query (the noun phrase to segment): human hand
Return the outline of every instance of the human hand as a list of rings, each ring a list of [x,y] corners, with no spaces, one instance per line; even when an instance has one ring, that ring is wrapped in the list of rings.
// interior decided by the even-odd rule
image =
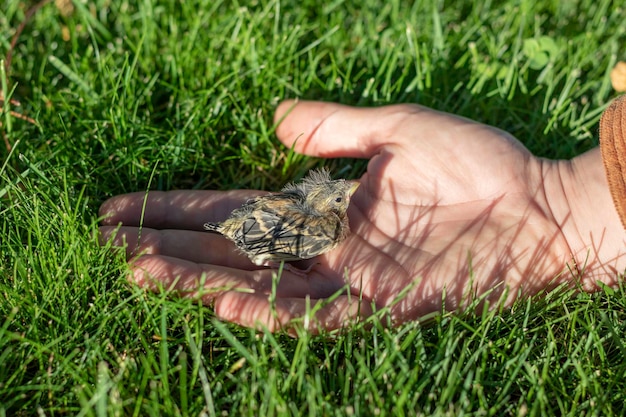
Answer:
[[[607,199],[612,210],[608,189],[579,194],[581,202],[567,200],[579,172],[597,163],[595,153],[586,156],[588,162],[550,161],[534,157],[516,139],[502,131],[455,116],[414,105],[396,105],[377,108],[354,108],[331,103],[299,102],[285,101],[277,108],[276,121],[288,114],[276,130],[280,141],[299,152],[324,158],[347,157],[371,159],[348,211],[352,233],[340,247],[311,261],[317,263],[305,277],[284,270],[271,300],[273,270],[256,267],[221,236],[200,231],[205,221],[220,221],[258,191],[183,191],[149,192],[142,231],[138,230],[145,192],[117,196],[103,203],[100,214],[107,216],[101,229],[103,240],[111,238],[118,222],[123,224],[113,241],[120,246],[126,240],[128,257],[132,259],[133,280],[142,287],[171,289],[214,305],[217,317],[247,326],[277,330],[306,314],[311,304],[323,303],[309,321],[311,330],[342,328],[356,318],[370,315],[375,308],[387,307],[394,324],[416,319],[445,307],[448,311],[465,307],[472,297],[485,295],[490,302],[501,299],[508,305],[520,294],[529,295],[571,279],[567,261],[574,259],[569,268],[578,269],[587,244],[579,236],[585,198]],[[598,250],[585,264],[592,280],[604,275],[591,267],[602,264]],[[614,213],[606,213],[605,221],[619,221]]]

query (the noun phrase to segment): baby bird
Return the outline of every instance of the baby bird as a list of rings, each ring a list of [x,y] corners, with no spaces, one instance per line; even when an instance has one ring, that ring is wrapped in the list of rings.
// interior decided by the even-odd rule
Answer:
[[[204,230],[221,233],[230,240],[257,265],[274,265],[283,261],[287,262],[308,259],[332,250],[350,234],[347,210],[351,197],[360,184],[353,182],[349,182],[343,179],[332,180],[328,169],[312,170],[300,183],[289,183],[278,193],[255,197],[231,213],[228,219],[220,223],[204,223]]]

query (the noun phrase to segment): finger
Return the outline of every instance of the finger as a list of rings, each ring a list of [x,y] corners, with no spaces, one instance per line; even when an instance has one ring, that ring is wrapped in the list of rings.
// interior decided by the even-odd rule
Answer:
[[[360,108],[325,102],[288,100],[281,103],[276,110],[275,121],[280,123],[276,131],[278,138],[288,147],[293,146],[297,152],[320,157],[346,157],[369,158],[378,153],[381,148],[387,145],[399,144],[416,137],[430,138],[436,136],[436,130],[451,123],[469,123],[465,119],[416,105],[395,105],[373,108]]]
[[[248,199],[260,194],[262,192],[249,190],[217,191],[202,191],[178,190],[165,192],[159,191],[151,191],[146,195],[145,191],[115,196],[104,202],[100,208],[100,216],[103,217],[102,224],[107,225],[116,225],[120,223],[125,225],[136,226],[142,225],[158,229],[165,228],[171,228],[195,230],[202,230],[204,223],[208,221],[224,221],[232,210],[238,207]]]
[[[144,254],[168,256],[198,263],[204,263],[248,270],[259,269],[259,267],[253,264],[245,255],[238,251],[233,243],[219,234],[171,229],[158,230],[149,228],[106,226],[101,226],[99,238],[101,244],[103,245],[110,241],[113,246],[125,249],[127,259]]]
[[[369,302],[350,295],[341,295],[329,302],[322,299],[290,298],[277,298],[274,302],[270,302],[269,298],[261,294],[253,294],[230,291],[226,291],[215,300],[215,313],[221,319],[260,330],[267,329],[273,332],[286,328],[292,335],[296,336],[295,327],[300,327],[315,334],[323,330],[329,331],[345,327],[372,314],[372,307]]]
[[[348,157],[369,158],[380,153],[382,148],[397,145],[409,146],[413,150],[417,145],[430,155],[434,146],[438,149],[446,148],[459,154],[473,150],[478,142],[497,140],[496,144],[507,149],[526,150],[512,135],[498,129],[455,115],[435,110],[415,104],[405,104],[391,105],[373,108],[359,108],[326,102],[286,100],[278,106],[275,116],[275,123],[280,122],[276,131],[277,136],[286,146],[293,147],[298,152],[314,156],[329,157]]]
[[[124,249],[128,259],[143,255],[162,255],[192,262],[223,266],[245,270],[250,270],[266,269],[266,267],[256,265],[229,240],[217,233],[200,232],[172,229],[166,229],[160,230],[143,227],[117,226],[100,226],[99,231],[99,241],[101,245],[111,244],[111,246]],[[315,270],[325,276],[341,277],[323,265],[327,258],[316,258],[318,259],[303,260],[285,265],[284,268],[288,270]],[[278,270],[278,266],[273,269]]]
[[[307,277],[284,270],[279,274],[274,270],[267,268],[250,271],[216,265],[200,264],[166,256],[154,255],[142,255],[132,261],[130,280],[143,288],[153,291],[163,290],[176,292],[185,297],[201,298],[204,303],[211,304],[215,298],[225,291],[253,294],[261,294],[266,297],[273,292],[276,297],[326,297],[335,292],[343,284],[312,271]]]
[[[302,101],[298,102],[286,101],[280,104],[276,111],[275,120],[278,121],[284,118],[277,128],[276,133],[278,137],[287,147],[294,147],[296,152],[323,157],[350,157],[367,158],[376,153],[378,148],[384,144],[377,140],[378,136],[369,130],[375,127],[371,120],[374,109],[360,109],[333,103]],[[357,123],[365,123],[366,125],[357,125]]]

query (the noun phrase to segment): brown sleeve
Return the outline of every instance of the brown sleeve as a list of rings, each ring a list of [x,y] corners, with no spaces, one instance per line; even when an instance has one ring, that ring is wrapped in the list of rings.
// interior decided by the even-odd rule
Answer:
[[[610,190],[618,213],[624,227],[626,229],[626,95],[622,95],[613,101],[603,113],[600,122],[600,147]]]

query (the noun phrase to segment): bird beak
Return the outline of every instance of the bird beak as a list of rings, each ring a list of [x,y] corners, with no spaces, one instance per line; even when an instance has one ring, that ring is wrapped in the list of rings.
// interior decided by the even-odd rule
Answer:
[[[353,183],[349,190],[348,191],[348,195],[351,196],[352,196],[357,189],[360,185],[361,184],[357,182],[353,182]]]

